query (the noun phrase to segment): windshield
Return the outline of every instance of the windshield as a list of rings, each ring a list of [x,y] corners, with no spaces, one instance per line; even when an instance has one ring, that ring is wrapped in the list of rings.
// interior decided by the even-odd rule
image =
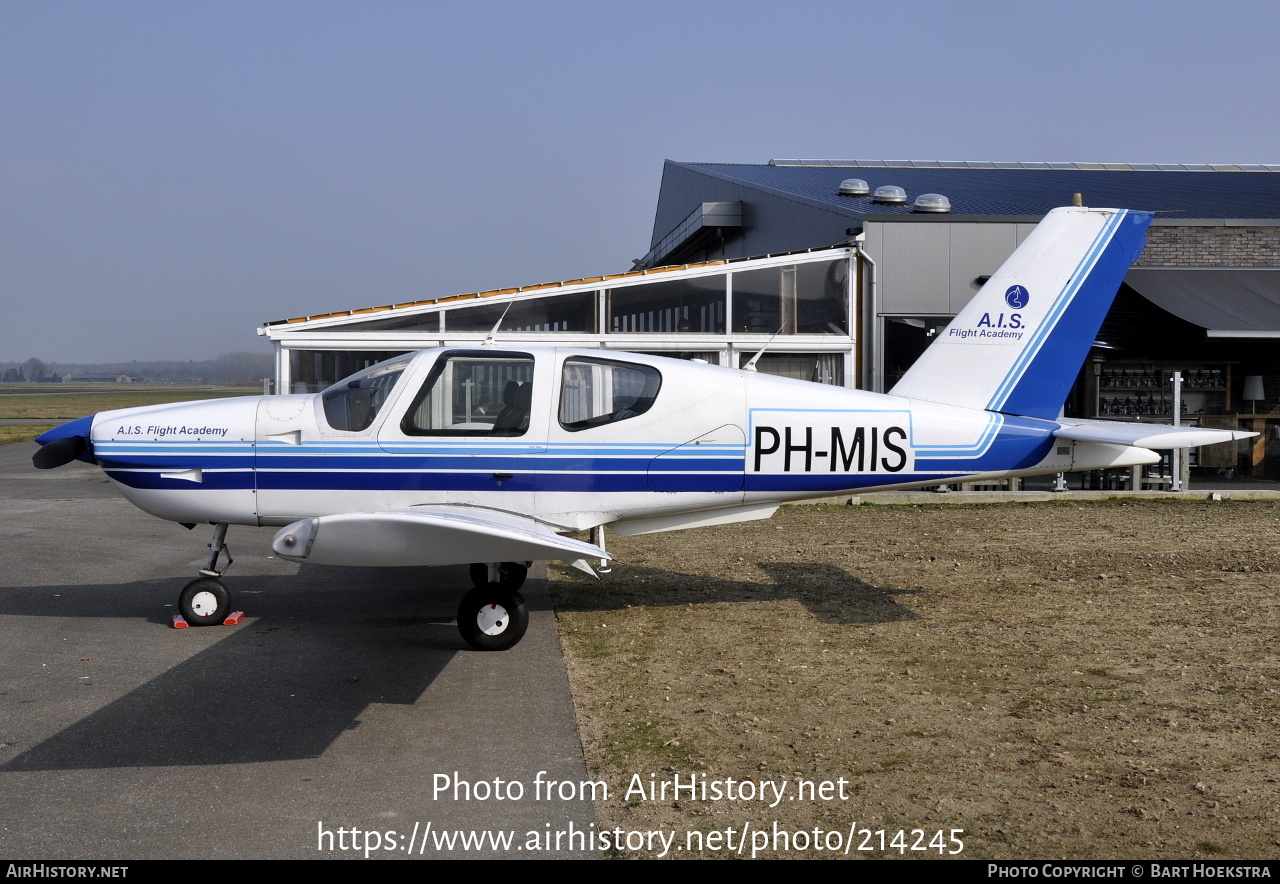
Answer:
[[[370,367],[335,384],[321,393],[326,421],[334,430],[349,431],[362,431],[370,426],[382,408],[401,375],[415,354],[406,354]]]

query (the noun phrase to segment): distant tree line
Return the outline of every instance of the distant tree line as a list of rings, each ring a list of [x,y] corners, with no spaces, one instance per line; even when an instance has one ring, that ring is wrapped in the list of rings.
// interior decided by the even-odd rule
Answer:
[[[243,384],[259,382],[262,378],[274,376],[274,358],[269,354],[242,352],[220,354],[216,359],[199,361],[137,361],[88,364],[53,362],[47,363],[34,357],[22,362],[0,362],[0,382],[8,383],[27,382],[60,382],[65,375],[80,376],[124,375],[156,382]]]
[[[10,383],[31,381],[35,382],[50,381],[61,381],[61,375],[50,375],[44,362],[36,358],[32,358],[19,365],[12,365],[6,368],[0,376],[0,382]]]

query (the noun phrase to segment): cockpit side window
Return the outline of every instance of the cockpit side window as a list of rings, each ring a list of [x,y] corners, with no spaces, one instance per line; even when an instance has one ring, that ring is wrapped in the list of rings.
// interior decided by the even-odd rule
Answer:
[[[661,383],[661,374],[650,366],[589,357],[570,357],[563,365],[559,415],[560,426],[570,431],[580,431],[636,417],[648,411],[655,402]]]
[[[456,352],[442,355],[400,424],[405,435],[472,436],[514,437],[524,435],[529,425],[533,388],[534,358],[527,354]]]
[[[372,366],[335,384],[321,393],[326,423],[335,430],[354,432],[362,431],[371,426],[403,372],[411,360],[413,353]]]

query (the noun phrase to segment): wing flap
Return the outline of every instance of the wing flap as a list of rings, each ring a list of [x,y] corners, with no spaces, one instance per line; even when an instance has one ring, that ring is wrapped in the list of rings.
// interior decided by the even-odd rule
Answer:
[[[383,511],[334,514],[294,522],[278,531],[272,542],[273,550],[284,559],[310,564],[356,566],[438,566],[478,562],[562,560],[568,562],[586,558],[609,559],[608,552],[594,545],[558,535],[550,526],[523,515],[474,507],[446,506],[427,506]]]
[[[1052,434],[1055,438],[1067,440],[1109,443],[1159,450],[1196,447],[1248,438],[1258,434],[1252,432],[1192,427],[1181,427],[1113,421],[1068,421]]]

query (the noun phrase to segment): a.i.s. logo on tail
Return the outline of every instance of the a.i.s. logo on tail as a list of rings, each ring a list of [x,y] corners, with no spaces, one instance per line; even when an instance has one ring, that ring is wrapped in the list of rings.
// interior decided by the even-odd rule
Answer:
[[[1006,290],[1004,299],[1011,311],[984,312],[972,328],[963,328],[954,323],[946,330],[947,336],[964,340],[970,338],[980,338],[1016,341],[1021,340],[1027,331],[1021,311],[1029,305],[1030,295],[1023,285],[1013,285]]]

